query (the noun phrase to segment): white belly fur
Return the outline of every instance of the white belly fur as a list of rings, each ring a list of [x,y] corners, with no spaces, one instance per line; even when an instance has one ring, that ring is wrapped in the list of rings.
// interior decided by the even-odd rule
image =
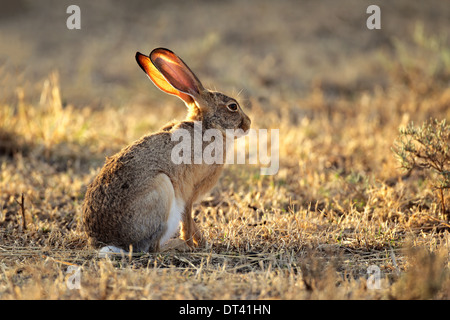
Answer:
[[[177,231],[181,221],[182,214],[184,209],[184,205],[185,205],[183,200],[178,198],[174,198],[172,202],[167,223],[167,228],[165,234],[161,237],[160,242],[160,246],[161,246],[167,242],[175,233]]]

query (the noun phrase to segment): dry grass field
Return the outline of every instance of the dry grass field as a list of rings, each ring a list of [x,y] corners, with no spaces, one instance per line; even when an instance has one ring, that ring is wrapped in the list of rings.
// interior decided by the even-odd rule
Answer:
[[[412,122],[418,125],[431,118],[450,121],[450,3],[446,1],[400,1],[380,3],[382,30],[367,30],[366,25],[368,1],[178,1],[77,1],[81,9],[81,30],[66,29],[68,1],[0,1],[0,15],[0,299],[420,299],[450,299],[450,205],[443,214],[440,199],[427,170],[402,171],[392,149],[402,128]],[[217,186],[195,208],[195,217],[209,245],[188,253],[174,252],[129,255],[116,259],[100,259],[88,244],[81,225],[81,208],[86,188],[108,157],[141,136],[158,129],[173,118],[182,119],[186,111],[181,101],[154,88],[133,59],[136,51],[147,53],[159,45],[173,49],[196,73],[206,86],[236,97],[251,118],[253,128],[279,129],[279,172],[274,176],[263,176],[256,165],[227,165]],[[379,282],[374,282],[369,270],[378,270]],[[75,275],[80,280],[78,288],[70,289]],[[445,201],[450,203],[450,193],[444,190]]]

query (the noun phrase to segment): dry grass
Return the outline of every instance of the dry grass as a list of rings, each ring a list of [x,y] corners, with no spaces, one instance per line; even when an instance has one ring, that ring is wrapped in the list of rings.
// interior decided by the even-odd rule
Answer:
[[[192,35],[198,51],[186,47],[193,69],[213,83],[223,69],[217,88],[241,81],[245,90],[240,97],[256,128],[280,128],[280,172],[274,176],[260,176],[258,167],[249,165],[227,166],[218,186],[195,209],[195,216],[209,244],[191,253],[136,254],[112,260],[99,259],[87,245],[80,223],[80,210],[87,184],[94,178],[106,157],[145,133],[155,130],[173,117],[183,117],[182,105],[172,97],[166,99],[141,77],[142,85],[130,82],[130,90],[150,93],[149,101],[138,97],[127,104],[96,101],[92,104],[76,104],[83,77],[97,69],[87,55],[82,69],[75,76],[77,83],[72,92],[61,84],[69,82],[64,72],[50,71],[37,88],[18,83],[6,93],[0,104],[0,298],[5,299],[450,299],[450,224],[441,213],[436,193],[420,171],[408,174],[401,171],[391,149],[401,127],[412,121],[420,123],[430,118],[450,120],[450,46],[445,34],[427,31],[429,20],[388,41],[392,47],[352,52],[353,64],[337,63],[337,71],[310,78],[311,87],[300,87],[296,83],[298,45],[292,44],[292,52],[281,63],[265,41],[268,37],[286,46],[292,42],[294,34],[285,34],[280,20],[273,18],[262,28],[248,29],[249,35],[233,33],[230,24],[207,35]],[[225,66],[230,63],[222,55],[238,60],[224,38],[236,48],[245,40],[248,50],[269,52],[266,56],[239,60],[242,70]],[[66,282],[72,274],[66,271],[70,265],[81,266],[80,289],[69,290]],[[380,289],[369,289],[367,269],[371,266],[377,266],[381,273]],[[250,22],[271,11],[267,3],[254,12],[244,4],[241,12]],[[303,30],[296,17],[286,15],[287,26]],[[136,68],[121,66],[122,77],[141,72]],[[272,10],[284,13],[293,3],[286,2]],[[267,70],[277,65],[283,82]],[[88,52],[100,50],[97,43],[82,48]],[[322,51],[317,57],[326,64],[330,57]],[[223,12],[232,12],[234,7],[216,4]],[[118,96],[131,95],[124,83]],[[330,43],[344,56],[341,43]],[[158,22],[168,28],[169,34],[172,26],[162,18]],[[208,9],[201,7],[194,10],[198,15]],[[160,103],[166,103],[164,113],[160,112]],[[19,202],[24,194],[24,208]],[[325,34],[330,26],[324,22]],[[85,95],[93,94],[90,86]],[[314,45],[305,40],[308,48]]]

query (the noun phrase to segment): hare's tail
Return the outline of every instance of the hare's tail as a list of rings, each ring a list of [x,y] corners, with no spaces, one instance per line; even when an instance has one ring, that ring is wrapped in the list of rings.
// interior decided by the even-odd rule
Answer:
[[[104,247],[103,247],[99,250],[98,255],[99,258],[104,258],[117,256],[121,257],[119,256],[127,255],[129,252],[120,248],[113,246],[106,246]]]

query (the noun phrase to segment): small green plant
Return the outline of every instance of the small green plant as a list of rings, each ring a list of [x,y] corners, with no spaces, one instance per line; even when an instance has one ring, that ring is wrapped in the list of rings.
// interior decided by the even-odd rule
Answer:
[[[393,150],[401,164],[401,167],[409,172],[417,168],[427,169],[431,173],[430,180],[433,187],[438,192],[441,204],[441,211],[443,216],[446,217],[446,211],[444,191],[450,188],[450,126],[446,120],[439,121],[435,119],[431,119],[425,122],[422,126],[416,128],[412,122],[405,128],[401,128],[399,137],[396,142]]]

